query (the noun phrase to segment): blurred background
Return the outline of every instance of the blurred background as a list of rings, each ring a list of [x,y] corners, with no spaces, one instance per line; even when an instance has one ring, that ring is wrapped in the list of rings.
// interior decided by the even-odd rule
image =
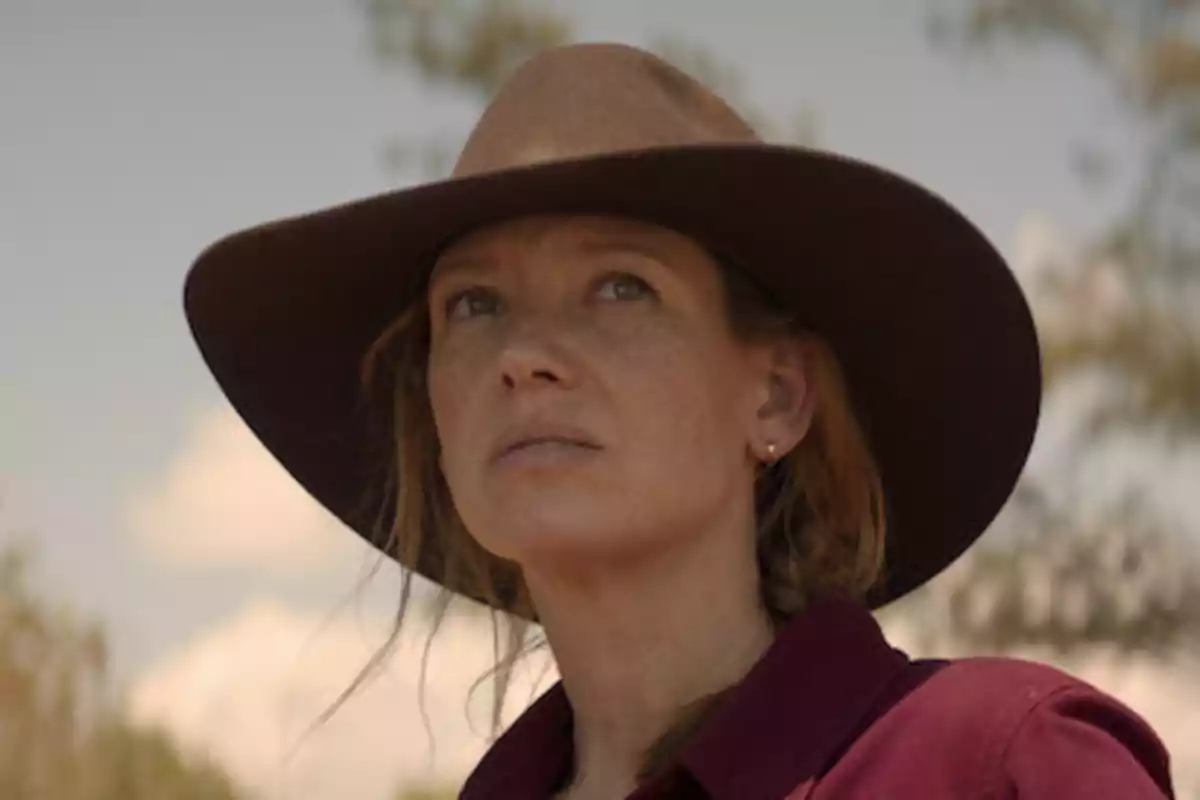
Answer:
[[[183,274],[204,245],[233,229],[445,175],[475,116],[508,70],[539,48],[571,40],[617,40],[651,47],[723,92],[772,140],[830,148],[913,176],[964,210],[1009,259],[1032,300],[1044,340],[1049,387],[1041,431],[1024,483],[985,539],[949,573],[879,615],[891,637],[914,656],[1004,652],[1053,662],[1118,696],[1154,724],[1169,746],[1181,797],[1200,798],[1200,136],[1200,3],[1187,0],[692,0],[565,2],[459,0],[0,0],[0,797],[26,799],[449,798],[486,746],[490,685],[469,691],[491,662],[488,619],[464,604],[445,626],[420,671],[426,631],[415,625],[377,676],[324,725],[312,726],[386,639],[397,599],[398,576],[292,484],[228,408],[191,343],[180,307]],[[505,712],[509,720],[554,679],[553,665],[535,660],[519,675]]]

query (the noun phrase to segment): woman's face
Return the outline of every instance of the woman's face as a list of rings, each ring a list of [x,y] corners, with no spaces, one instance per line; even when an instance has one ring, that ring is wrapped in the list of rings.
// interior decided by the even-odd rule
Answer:
[[[770,413],[772,359],[767,351],[737,342],[729,331],[719,268],[695,242],[665,229],[627,220],[591,217],[524,218],[476,232],[443,253],[433,272],[428,296],[431,324],[428,384],[441,450],[441,464],[456,507],[468,530],[490,552],[527,565],[544,558],[619,558],[660,549],[738,508],[747,509],[746,531],[753,525],[751,496],[755,462],[776,434]]]

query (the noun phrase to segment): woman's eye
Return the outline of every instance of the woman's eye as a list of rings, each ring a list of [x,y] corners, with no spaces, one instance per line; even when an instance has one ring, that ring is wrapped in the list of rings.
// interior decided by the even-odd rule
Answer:
[[[498,295],[493,291],[481,288],[473,288],[454,294],[445,301],[445,317],[450,320],[465,320],[480,316],[499,313],[502,308],[502,302]]]
[[[646,281],[627,273],[622,273],[608,276],[600,285],[598,293],[603,299],[624,301],[629,300],[637,300],[646,297],[654,296],[655,292]]]

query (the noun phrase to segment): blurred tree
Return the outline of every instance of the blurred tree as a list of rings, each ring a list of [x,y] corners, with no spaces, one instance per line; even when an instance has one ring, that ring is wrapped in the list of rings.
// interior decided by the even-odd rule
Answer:
[[[920,621],[917,633],[922,650],[935,651],[945,648],[1000,652],[1034,646],[1061,657],[1101,645],[1129,654],[1165,656],[1185,650],[1200,652],[1200,571],[1193,542],[1176,531],[1162,531],[1141,504],[1133,500],[1084,519],[1071,502],[1053,502],[1038,486],[1029,481],[1018,488],[1011,505],[991,536],[925,587],[883,613]]]
[[[462,93],[482,105],[517,66],[542,49],[563,44],[570,40],[569,23],[565,17],[543,5],[533,6],[518,0],[363,0],[373,52],[381,63],[410,71],[432,86]],[[430,177],[440,177],[449,171],[458,143],[440,138],[419,141],[398,137],[387,143],[383,154],[389,169],[399,173],[415,166]]]
[[[967,46],[968,52],[1006,42],[1027,46],[1053,42],[1073,48],[1098,70],[1146,134],[1149,145],[1136,169],[1141,179],[1128,207],[1106,235],[1094,242],[1074,269],[1050,271],[1042,288],[1042,304],[1077,312],[1045,314],[1048,377],[1058,381],[1088,370],[1111,378],[1092,421],[1098,430],[1133,427],[1187,441],[1200,433],[1200,238],[1200,0],[970,0],[954,11],[937,16],[935,30],[945,42]],[[1108,168],[1092,149],[1078,157],[1088,174]]]
[[[122,717],[113,699],[107,672],[107,647],[103,633],[97,625],[80,623],[65,608],[55,607],[35,594],[28,583],[32,557],[28,547],[0,548],[0,797],[15,800],[234,800],[241,796],[218,768],[186,760],[164,733],[135,728]]]
[[[1107,232],[1089,245],[1074,263],[1045,264],[1031,294],[1043,340],[1048,385],[1052,389],[1083,377],[1101,379],[1078,446],[1083,456],[1115,432],[1176,448],[1198,444],[1200,433],[1200,0],[967,0],[934,17],[937,40],[971,54],[1007,43],[1028,47],[1052,42],[1075,49],[1106,80],[1147,138],[1129,203]],[[1046,644],[1060,651],[1101,642],[1129,650],[1159,652],[1200,643],[1200,582],[1193,531],[1160,531],[1148,496],[1087,523],[1060,501],[1057,509],[1037,487],[1024,486],[1013,505],[1014,518],[1026,533],[1010,546],[978,550],[918,603],[936,597],[946,617],[946,629],[957,639],[1000,649],[1026,643]],[[1087,145],[1075,158],[1083,179],[1094,186],[1114,169],[1109,160]]]

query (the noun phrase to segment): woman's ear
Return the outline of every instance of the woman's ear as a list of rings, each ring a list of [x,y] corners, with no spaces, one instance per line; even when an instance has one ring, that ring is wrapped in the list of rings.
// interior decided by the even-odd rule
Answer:
[[[800,340],[786,339],[772,345],[767,351],[759,396],[761,401],[757,409],[754,435],[750,445],[760,461],[773,462],[783,457],[802,441],[809,430],[816,407],[817,387],[813,384],[808,352]]]

